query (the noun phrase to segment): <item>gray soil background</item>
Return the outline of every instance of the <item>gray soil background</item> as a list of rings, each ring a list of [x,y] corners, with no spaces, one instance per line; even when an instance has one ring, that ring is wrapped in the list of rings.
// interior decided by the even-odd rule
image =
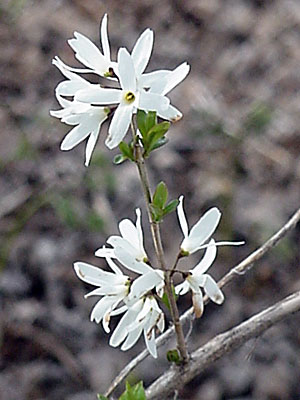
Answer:
[[[299,0],[159,0],[150,1],[42,0],[38,1],[4,0],[0,6],[0,278],[0,400],[92,400],[105,391],[114,377],[131,358],[144,348],[143,339],[129,352],[111,348],[101,325],[89,322],[89,314],[96,299],[83,296],[93,288],[76,279],[72,265],[74,261],[81,260],[105,268],[105,262],[94,257],[94,251],[103,245],[109,235],[118,233],[118,221],[126,217],[135,219],[134,208],[142,207],[147,252],[154,258],[141,190],[134,165],[115,166],[112,162],[114,154],[104,147],[107,125],[103,128],[89,168],[84,167],[84,144],[69,152],[59,151],[59,144],[70,128],[49,116],[49,109],[59,109],[54,97],[54,88],[63,77],[50,61],[56,54],[70,65],[79,66],[66,40],[76,31],[83,33],[99,45],[99,24],[104,13],[109,15],[109,34],[114,58],[119,46],[126,46],[130,51],[140,33],[149,26],[155,33],[154,51],[147,71],[165,68],[173,69],[185,60],[191,65],[190,75],[170,95],[173,104],[184,112],[183,120],[173,125],[168,133],[169,143],[162,150],[154,152],[149,161],[150,177],[153,185],[164,179],[172,198],[185,194],[185,209],[191,225],[210,207],[217,206],[223,213],[221,223],[214,237],[218,240],[246,240],[242,247],[219,248],[218,258],[210,272],[217,279],[259,246],[284,224],[299,206],[300,201],[300,4]],[[178,399],[235,400],[283,400],[300,398],[300,316],[296,314],[217,362],[180,391]],[[195,322],[189,345],[191,350],[300,288],[299,249],[299,226],[248,273],[239,277],[224,290],[226,300],[223,307],[208,303],[202,318]],[[158,360],[148,358],[129,376],[132,382],[142,379],[146,386],[168,367],[165,355],[167,349],[174,347],[172,342],[159,350]],[[172,263],[182,237],[175,213],[165,218],[162,229],[167,262]],[[182,268],[192,268],[201,257],[197,254],[181,264]],[[183,311],[192,305],[190,297],[186,294],[179,304]]]

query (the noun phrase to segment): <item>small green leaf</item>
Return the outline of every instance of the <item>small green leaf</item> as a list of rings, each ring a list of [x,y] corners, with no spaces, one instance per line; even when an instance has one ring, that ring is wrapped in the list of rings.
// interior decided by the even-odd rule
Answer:
[[[168,139],[164,136],[163,137],[157,140],[151,147],[151,151],[155,150],[163,146],[168,143]]]
[[[156,206],[152,203],[151,202],[150,207],[151,211],[153,220],[156,222],[160,222],[162,219],[163,215],[163,211],[160,207]]]
[[[119,154],[115,156],[113,160],[113,163],[117,165],[122,163],[128,159],[128,157],[127,157],[122,154]]]
[[[171,200],[163,210],[163,214],[164,216],[176,210],[177,207],[179,202],[178,199],[173,199],[175,200]]]
[[[149,132],[148,131],[147,137],[144,141],[145,152],[145,156],[148,156],[153,149],[157,148],[156,143],[165,135],[168,130],[170,126],[170,123],[165,121],[165,122],[160,123],[153,126]]]
[[[133,150],[133,148],[130,143],[129,146],[126,142],[122,141],[119,145],[119,148],[122,154],[127,158],[133,161],[134,161]]]
[[[154,111],[150,111],[147,113],[146,120],[146,126],[147,134],[157,123],[157,119],[156,112]]]
[[[180,365],[181,359],[179,353],[177,349],[172,349],[167,352],[167,359],[169,362],[173,362],[178,365],[179,363]]]
[[[146,400],[146,397],[142,381],[140,381],[140,382],[133,386],[129,386],[131,385],[127,382],[126,383],[126,389],[124,393],[120,396],[119,400]]]
[[[146,116],[147,116],[146,112],[142,110],[138,110],[137,115],[137,126],[143,137],[144,138],[146,137],[148,130],[147,132],[146,123]]]
[[[161,181],[157,186],[154,194],[153,197],[152,203],[157,207],[163,210],[164,207],[166,203],[168,196],[168,191],[167,187],[163,181]]]

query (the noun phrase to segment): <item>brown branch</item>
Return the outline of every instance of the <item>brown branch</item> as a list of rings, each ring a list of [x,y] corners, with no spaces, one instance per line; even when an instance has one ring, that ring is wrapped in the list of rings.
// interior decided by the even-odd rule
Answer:
[[[294,228],[300,219],[300,207],[282,228],[260,247],[241,262],[230,270],[218,283],[221,288],[232,280],[233,278],[246,272],[252,268],[255,262],[259,260],[267,252],[279,242],[288,232]],[[105,395],[108,397],[130,372],[149,355],[148,351],[146,349],[128,363],[112,382]],[[161,346],[167,342],[171,338],[174,333],[174,325],[156,339],[157,348]],[[193,308],[189,308],[179,319],[183,323],[192,317]],[[206,304],[208,301],[207,297],[204,300]]]
[[[203,346],[192,353],[190,362],[182,367],[173,366],[155,381],[151,385],[146,391],[146,396],[148,400],[165,399],[167,395],[186,384],[203,371],[211,364],[218,359],[242,345],[246,343],[249,339],[260,335],[269,328],[291,314],[300,310],[300,291],[298,291],[265,310],[255,315],[239,325],[223,333],[216,336]]]

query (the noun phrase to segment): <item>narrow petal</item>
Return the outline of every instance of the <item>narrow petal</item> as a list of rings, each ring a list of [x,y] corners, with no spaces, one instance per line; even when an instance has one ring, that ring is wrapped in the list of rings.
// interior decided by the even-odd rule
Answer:
[[[219,223],[221,216],[220,212],[215,206],[205,213],[203,217],[201,217],[199,221],[193,226],[187,239],[186,237],[182,243],[181,248],[192,253],[198,250],[201,245],[213,234],[216,228]]]
[[[136,225],[138,237],[139,247],[142,253],[144,253],[144,257],[147,258],[147,255],[144,248],[143,241],[143,233],[141,221],[141,211],[138,207],[136,210],[136,213],[137,216]]]
[[[118,54],[118,70],[120,82],[121,86],[123,90],[129,90],[135,92],[136,88],[136,82],[135,69],[133,61],[130,55],[126,49],[124,48],[120,48]]]
[[[175,291],[176,295],[184,295],[190,290],[190,286],[186,280],[185,281],[175,287]]]
[[[111,296],[106,296],[101,299],[101,300],[97,302],[91,313],[90,318],[91,321],[95,321],[94,320],[98,323],[100,322],[106,312],[111,309],[112,306],[115,301],[114,296],[110,297]]]
[[[89,165],[93,150],[94,150],[99,134],[99,132],[100,126],[99,129],[96,130],[92,132],[87,142],[85,153],[85,166],[87,166]]]
[[[86,89],[86,84],[80,81],[71,80],[73,81],[71,81],[67,80],[69,81],[64,81],[59,83],[55,90],[56,90],[56,93],[61,96],[74,96],[77,91],[84,89]]]
[[[132,247],[139,248],[139,240],[138,233],[136,227],[131,220],[127,219],[123,219],[119,224],[119,229],[121,234],[123,238],[132,243]]]
[[[183,195],[179,197],[179,203],[177,207],[177,212],[180,225],[182,231],[185,239],[186,238],[188,237],[188,225],[186,217],[184,212],[183,203],[184,196]]]
[[[218,304],[222,304],[224,300],[224,296],[222,292],[215,281],[214,280],[210,275],[205,275],[206,279],[205,286],[204,284],[204,289],[208,297],[213,301]]]
[[[107,243],[114,247],[115,248],[120,247],[127,251],[133,257],[138,260],[140,259],[140,252],[127,240],[122,237],[113,235],[108,238]]]
[[[164,86],[164,81],[165,83],[168,77],[168,75],[172,72],[169,70],[159,70],[148,73],[146,73],[139,77],[139,86],[142,88],[149,88],[151,92],[161,94],[161,90]]]
[[[182,118],[182,114],[178,109],[171,105],[169,105],[169,107],[165,110],[160,110],[158,114],[158,116],[162,118],[163,119],[173,122],[177,122],[178,121]]]
[[[108,133],[109,134],[105,142],[106,146],[110,149],[116,148],[123,139],[127,132],[131,121],[133,109],[133,104],[125,105],[120,103],[116,110],[111,122]]]
[[[148,92],[142,91],[140,94],[139,103],[138,108],[147,111],[157,111],[157,113],[162,113],[169,108],[170,100],[166,97],[159,94]]]
[[[192,271],[194,275],[200,275],[206,272],[215,260],[217,253],[217,247],[215,243],[214,239],[211,239],[209,243],[206,251],[201,261],[194,267]]]
[[[110,267],[114,272],[115,274],[124,276],[122,272],[119,267],[115,264],[111,258],[106,256],[106,260]]]
[[[75,96],[75,100],[84,102],[85,103],[90,103],[102,105],[115,104],[119,103],[122,95],[122,91],[118,89],[110,89],[102,88],[98,85],[94,85],[88,89],[81,90],[77,92]]]
[[[115,249],[115,254],[117,258],[124,266],[130,270],[139,274],[145,274],[149,272],[152,272],[153,270],[150,266],[143,262],[139,261],[138,261],[129,253],[124,249],[119,247]]]
[[[135,279],[131,287],[130,293],[129,294],[129,298],[138,298],[142,296],[144,294],[151,290],[157,285],[164,281],[163,275],[162,271],[159,271],[153,270]]]
[[[204,308],[203,300],[203,296],[201,292],[202,291],[195,293],[193,293],[192,300],[194,311],[196,318],[200,318],[202,316]]]
[[[146,29],[140,36],[137,41],[132,51],[131,55],[134,63],[135,71],[137,76],[141,75],[144,71],[149,61],[151,54],[153,46],[153,31],[149,29]]]
[[[121,349],[123,351],[125,351],[133,347],[136,343],[140,337],[143,331],[143,326],[138,326],[137,328],[129,332],[127,337],[124,343],[122,344]]]
[[[144,330],[144,337],[146,345],[147,348],[150,354],[155,358],[157,358],[157,350],[155,340],[155,331],[153,327],[150,332],[146,332],[148,331]]]
[[[107,14],[104,14],[101,25],[101,43],[104,56],[109,62],[110,59],[110,48],[108,39],[107,26],[108,19]]]
[[[109,343],[112,347],[116,347],[120,345],[124,340],[128,334],[127,327],[129,325],[135,321],[137,316],[143,305],[143,300],[140,300],[140,301],[136,303],[130,308],[128,310],[121,319],[113,333],[110,339]]]
[[[103,247],[97,250],[96,249],[95,256],[100,257],[104,257],[115,258],[114,249],[108,248],[107,249],[104,245]]]
[[[68,40],[69,45],[71,46],[75,53],[75,56],[81,63],[90,68],[102,76],[107,71],[109,67],[109,63],[107,59],[103,56],[99,49],[85,36],[77,32],[74,32],[75,39]]]
[[[101,286],[105,284],[110,284],[110,285],[119,283],[123,281],[123,277],[121,277],[121,281],[119,275],[114,274],[110,272],[104,271],[101,269],[86,263],[82,262],[74,262],[74,268],[77,275],[80,279],[87,283],[98,286]]]
[[[157,93],[161,93],[163,95],[167,94],[183,80],[184,80],[190,70],[190,66],[185,62],[180,65],[168,75],[166,82],[166,84],[161,92],[157,92]]]
[[[60,149],[65,151],[69,150],[73,148],[81,142],[86,139],[86,138],[90,133],[90,131],[86,129],[86,126],[80,124],[74,128],[68,133],[64,139],[61,144]]]

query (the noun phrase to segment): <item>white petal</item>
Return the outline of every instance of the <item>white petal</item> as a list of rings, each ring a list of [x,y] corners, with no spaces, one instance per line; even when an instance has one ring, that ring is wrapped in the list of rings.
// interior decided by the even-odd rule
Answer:
[[[120,247],[127,251],[131,256],[138,260],[139,260],[141,255],[140,254],[139,249],[137,249],[128,241],[122,237],[113,235],[108,238],[107,243],[114,247],[115,248]]]
[[[193,294],[192,299],[194,311],[196,318],[200,318],[202,316],[204,308],[203,300],[203,296],[201,290],[200,292],[194,293]]]
[[[64,81],[59,83],[55,90],[58,95],[65,96],[74,96],[77,91],[84,89],[86,89],[86,84],[82,83],[81,81],[77,81],[73,80],[72,81],[68,80],[69,81]]]
[[[130,242],[132,246],[138,249],[139,247],[139,239],[136,227],[132,222],[132,221],[128,219],[123,219],[119,224],[119,229],[121,234],[123,238]]]
[[[141,261],[137,261],[133,256],[124,249],[119,247],[115,249],[115,254],[117,258],[124,266],[130,270],[139,274],[145,274],[148,272],[152,272],[153,270],[150,266],[145,263]]]
[[[101,286],[105,284],[111,284],[109,285],[115,284],[122,283],[124,276],[117,275],[110,272],[104,271],[101,269],[86,263],[82,262],[75,262],[74,267],[75,271],[78,277],[85,282],[97,286]]]
[[[213,301],[218,304],[222,304],[224,300],[224,296],[222,292],[215,281],[214,280],[210,275],[205,275],[206,279],[205,286],[204,284],[204,289],[208,297]]]
[[[86,153],[85,162],[85,166],[87,166],[89,165],[93,150],[94,150],[99,134],[99,129],[96,129],[98,130],[92,132],[88,140],[86,147]]]
[[[78,91],[75,96],[75,101],[81,101],[86,103],[90,103],[102,105],[115,104],[119,103],[122,95],[122,91],[118,89],[110,89],[102,88],[98,85],[94,85],[91,88]]]
[[[159,271],[153,270],[135,279],[131,287],[130,293],[129,294],[129,298],[138,298],[140,297],[147,292],[153,289],[156,285],[160,284],[164,280],[162,271]]]
[[[217,247],[214,240],[215,239],[211,239],[209,243],[206,251],[201,261],[194,267],[192,271],[194,275],[199,275],[204,273],[207,271],[214,261],[216,257],[217,253]]]
[[[100,322],[104,315],[106,313],[110,310],[112,306],[115,301],[114,297],[106,296],[101,299],[101,300],[97,302],[91,313],[90,318],[91,321],[95,321],[94,320],[98,323]]]
[[[109,61],[110,59],[110,48],[108,39],[107,26],[107,21],[108,19],[107,14],[104,14],[101,25],[101,41],[103,53],[105,58]]]
[[[103,56],[99,49],[86,37],[78,32],[74,32],[75,39],[68,40],[69,45],[71,46],[75,53],[75,57],[82,63],[86,66],[92,69],[96,72],[102,76],[107,72],[109,67],[109,63],[107,59]]]
[[[215,206],[205,213],[203,217],[201,217],[199,221],[193,226],[187,239],[186,237],[182,243],[181,248],[191,253],[197,251],[202,244],[213,234],[216,228],[219,223],[221,216],[220,212]]]
[[[126,296],[126,289],[125,284],[121,284],[123,285],[114,285],[110,286],[106,285],[99,288],[95,289],[84,296],[86,298],[93,296],[107,296],[107,295],[116,297],[116,299],[120,297],[120,299],[121,299]]]
[[[123,90],[127,90],[135,92],[136,88],[136,81],[135,70],[132,58],[128,52],[125,48],[120,48],[118,54],[118,70],[120,82],[121,86]]]
[[[68,133],[64,139],[61,144],[60,149],[65,151],[69,150],[73,148],[81,142],[86,139],[86,138],[90,133],[90,131],[86,129],[86,125],[80,124],[74,128]]]
[[[171,72],[172,71],[166,70],[158,70],[148,73],[146,73],[139,77],[139,86],[142,88],[150,88],[150,92],[157,93],[161,94],[163,88],[168,76]]]
[[[185,62],[180,65],[167,76],[166,84],[163,89],[161,93],[163,95],[167,94],[169,92],[182,81],[186,77],[190,70],[190,66]]]
[[[154,327],[150,332],[146,332],[145,328],[144,331],[144,337],[146,345],[146,346],[150,354],[155,358],[157,358],[157,351],[155,339],[155,332]]]
[[[95,256],[100,257],[104,257],[115,258],[114,249],[108,248],[107,249],[104,245],[103,247],[97,250],[96,249]]]
[[[189,291],[190,287],[190,286],[186,280],[185,281],[175,287],[175,293],[178,295],[184,295]]]
[[[109,343],[112,347],[116,347],[120,345],[124,340],[128,334],[127,327],[129,325],[135,321],[137,316],[143,305],[143,300],[140,300],[140,301],[136,303],[130,308],[128,310],[121,319],[113,333],[110,339]]]
[[[125,351],[133,347],[140,337],[143,331],[143,326],[139,325],[137,328],[129,332],[127,337],[124,343],[122,344],[121,349],[123,351]]]
[[[132,51],[131,55],[134,63],[135,71],[137,76],[142,74],[144,71],[149,61],[151,54],[153,46],[153,31],[149,29],[146,29],[140,36],[137,41]]]
[[[155,111],[159,113],[163,112],[168,109],[170,102],[170,100],[166,97],[159,94],[148,92],[142,91],[140,94],[139,103],[138,108],[147,111]]]
[[[179,197],[179,203],[177,207],[177,212],[181,229],[185,238],[189,237],[188,236],[188,225],[186,217],[184,212],[183,203],[184,196],[183,195]]]
[[[136,225],[138,237],[139,247],[142,253],[143,253],[145,258],[147,258],[147,255],[144,249],[143,240],[143,233],[141,221],[141,211],[138,207],[136,210],[136,213],[137,216]]]
[[[106,260],[110,267],[114,272],[115,274],[124,276],[122,272],[118,266],[112,261],[110,257],[106,256]]]
[[[165,110],[160,110],[158,114],[158,116],[162,118],[163,119],[173,122],[176,122],[182,118],[182,114],[178,109],[171,105],[169,105],[169,107]]]
[[[114,148],[120,144],[127,132],[131,121],[133,109],[133,104],[119,104],[119,105],[115,112],[108,130],[109,134],[105,142],[106,146],[110,149]]]

